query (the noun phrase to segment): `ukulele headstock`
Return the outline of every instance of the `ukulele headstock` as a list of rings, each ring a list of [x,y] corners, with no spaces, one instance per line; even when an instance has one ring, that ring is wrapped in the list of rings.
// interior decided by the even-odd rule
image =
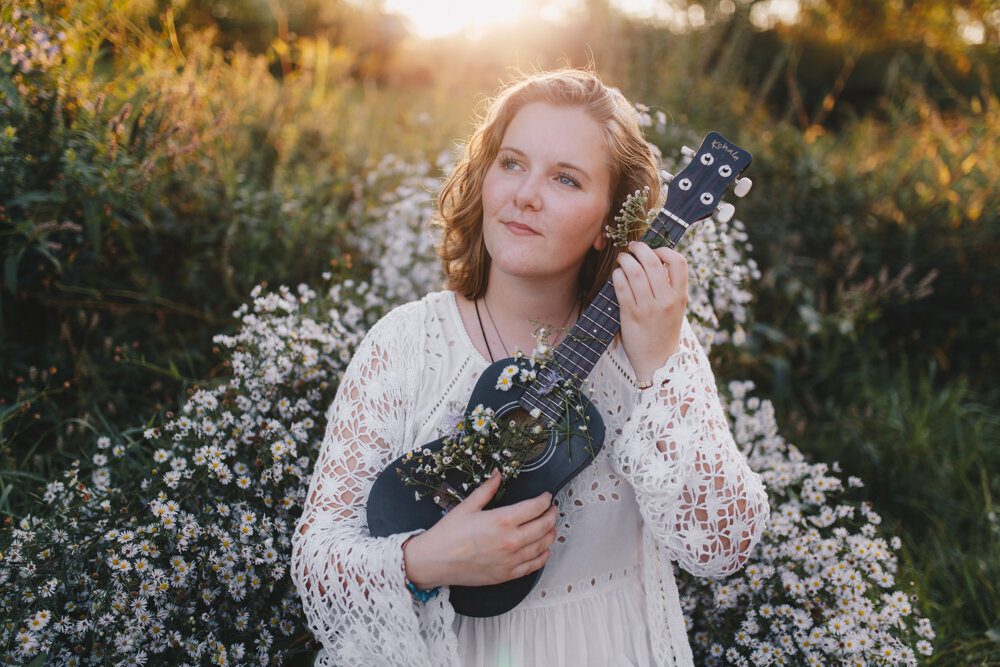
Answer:
[[[671,220],[680,223],[675,231],[671,231],[671,240],[675,243],[690,225],[717,212],[721,220],[726,221],[731,218],[735,210],[733,206],[722,201],[722,196],[728,187],[735,182],[734,194],[741,197],[746,195],[753,183],[747,178],[740,178],[740,174],[750,165],[752,157],[750,153],[716,132],[708,132],[697,151],[685,147],[681,152],[692,159],[676,176],[667,175],[669,185],[663,210]]]

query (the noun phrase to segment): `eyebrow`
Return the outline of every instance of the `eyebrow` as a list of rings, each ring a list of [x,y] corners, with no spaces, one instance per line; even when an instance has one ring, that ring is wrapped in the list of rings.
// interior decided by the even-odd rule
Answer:
[[[591,178],[589,172],[580,166],[567,162],[561,161],[556,163],[556,166],[563,168],[570,169],[577,172],[588,180]],[[521,156],[527,157],[526,153],[515,147],[507,145],[502,145],[498,151],[498,153],[505,150],[516,153]]]

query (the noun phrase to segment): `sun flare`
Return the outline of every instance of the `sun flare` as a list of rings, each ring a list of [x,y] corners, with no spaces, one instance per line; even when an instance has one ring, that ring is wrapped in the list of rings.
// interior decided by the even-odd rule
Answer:
[[[516,0],[505,2],[468,2],[468,0],[386,0],[385,9],[402,15],[412,22],[412,29],[417,36],[426,39],[438,37],[462,31],[478,32],[489,26],[512,21],[517,17],[522,7],[522,0]]]

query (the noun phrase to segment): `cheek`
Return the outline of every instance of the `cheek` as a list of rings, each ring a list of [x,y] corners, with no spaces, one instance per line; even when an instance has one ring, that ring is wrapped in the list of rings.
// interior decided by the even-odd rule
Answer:
[[[601,200],[592,202],[587,206],[580,209],[576,214],[580,227],[580,232],[588,241],[588,243],[593,243],[595,247],[605,239],[604,230],[607,221],[609,206],[605,200]]]
[[[483,210],[486,212],[495,210],[501,206],[504,197],[502,180],[497,178],[493,169],[489,169],[482,185],[481,196]]]

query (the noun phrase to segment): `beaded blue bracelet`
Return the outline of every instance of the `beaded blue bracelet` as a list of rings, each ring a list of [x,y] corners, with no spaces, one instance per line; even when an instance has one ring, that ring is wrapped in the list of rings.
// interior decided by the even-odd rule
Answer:
[[[407,588],[416,599],[425,604],[439,594],[440,587],[435,587],[431,589],[425,590],[418,589],[406,576],[405,567],[405,556],[402,564],[402,571]],[[410,536],[402,543],[401,548],[405,552],[405,548],[408,542],[414,538],[416,534]]]
[[[407,579],[406,585],[415,598],[422,603],[426,603],[438,595],[440,587],[435,587],[428,590],[423,590],[419,589],[411,582]]]

